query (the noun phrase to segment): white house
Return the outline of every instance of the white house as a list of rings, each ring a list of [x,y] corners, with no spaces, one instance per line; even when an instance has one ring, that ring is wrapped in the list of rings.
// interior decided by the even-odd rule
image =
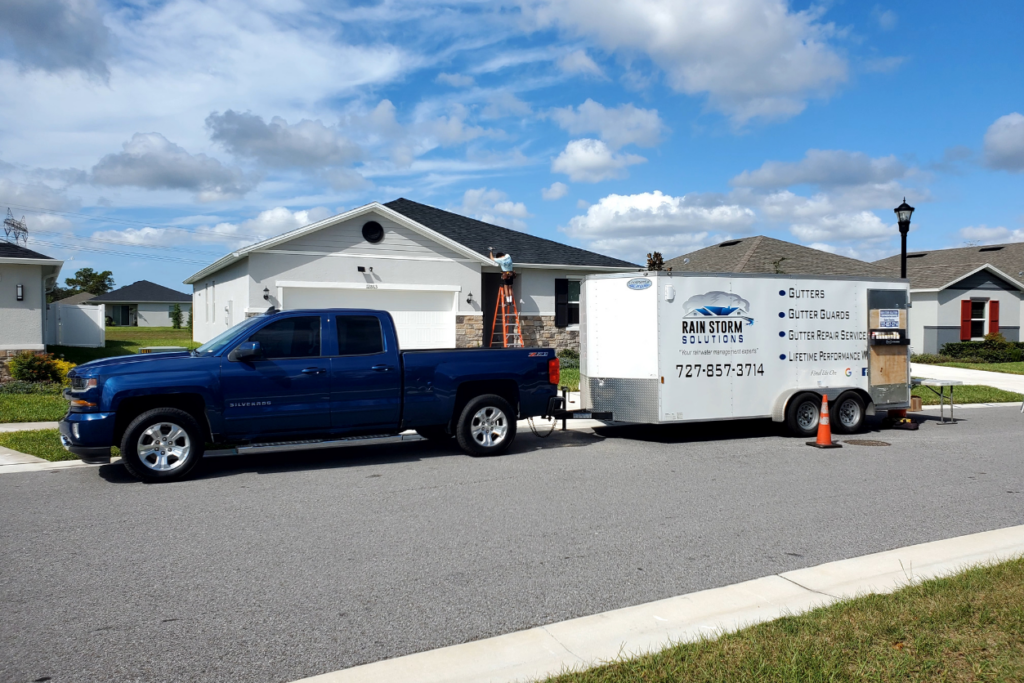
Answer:
[[[203,343],[246,317],[262,313],[272,306],[282,310],[335,307],[383,309],[394,316],[403,348],[432,348],[489,346],[501,275],[489,252],[510,254],[515,262],[514,290],[526,346],[578,346],[579,280],[586,274],[637,269],[634,264],[476,220],[400,198],[387,204],[373,203],[235,251],[185,280],[193,286],[194,339]]]
[[[190,295],[144,280],[92,298],[84,303],[105,306],[105,317],[108,324],[120,326],[159,327],[172,327],[171,314],[176,304],[182,311],[182,326],[186,324],[193,303]]]
[[[999,332],[1009,341],[1020,341],[1020,326],[1024,311],[1024,242],[907,253],[907,274],[911,284],[910,334],[912,351],[916,353],[938,353],[945,343],[983,339],[986,334]],[[899,275],[900,256],[896,255],[874,263],[892,274]]]
[[[26,350],[35,351],[45,351],[46,309],[46,294],[54,285],[64,263],[9,241],[0,241],[0,356],[10,356]]]

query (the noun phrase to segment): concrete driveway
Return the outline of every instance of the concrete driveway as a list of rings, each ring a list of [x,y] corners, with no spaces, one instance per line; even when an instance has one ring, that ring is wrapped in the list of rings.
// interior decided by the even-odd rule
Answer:
[[[1024,394],[1024,375],[983,371],[968,369],[911,363],[911,373],[913,377],[961,381],[966,385],[980,385],[993,387],[1004,390]]]
[[[119,465],[0,475],[0,681],[97,681],[284,681],[864,554],[1024,523],[1024,471],[1020,456],[1021,417],[1013,407],[965,410],[958,425],[938,427],[930,414],[918,432],[884,431],[858,437],[887,443],[821,451],[782,435],[771,422],[732,422],[693,427],[602,429],[599,434],[559,432],[544,440],[523,432],[511,454],[489,460],[463,457],[454,446],[419,443],[400,448],[370,447],[330,453],[209,461],[195,480],[149,486],[133,481]]]

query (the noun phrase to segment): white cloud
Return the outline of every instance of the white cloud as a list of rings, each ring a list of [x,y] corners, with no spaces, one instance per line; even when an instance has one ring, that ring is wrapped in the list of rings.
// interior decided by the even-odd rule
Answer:
[[[488,104],[481,113],[483,118],[490,119],[496,119],[512,116],[520,118],[526,117],[532,114],[532,110],[530,105],[516,97],[514,94],[506,90],[502,90],[492,94],[488,98]]]
[[[558,59],[557,64],[560,69],[565,73],[570,74],[581,74],[594,76],[605,79],[605,75],[598,65],[588,55],[585,50],[575,50],[564,55]]]
[[[886,10],[877,4],[873,9],[872,14],[873,18],[877,21],[880,28],[885,31],[890,31],[896,28],[898,21],[898,15],[891,10]]]
[[[592,204],[585,199],[579,198],[576,205],[578,210],[584,210],[588,209]]]
[[[1005,227],[988,227],[984,225],[964,227],[959,232],[965,241],[981,245],[1018,242],[1024,242],[1024,229],[1019,229],[1011,230]]]
[[[136,133],[130,140],[124,143],[122,152],[105,156],[92,168],[91,179],[94,184],[109,186],[133,186],[148,189],[182,189],[196,192],[198,201],[208,201],[235,198],[245,195],[253,185],[238,169],[224,166],[221,162],[202,153],[193,155],[158,133]]]
[[[872,158],[861,152],[849,152],[841,150],[822,150],[810,149],[800,162],[766,161],[759,170],[743,172],[731,180],[731,184],[738,187],[772,189],[804,184],[827,186],[859,185],[869,183],[884,183],[904,177],[907,173],[907,168],[893,156]]]
[[[599,140],[585,138],[571,141],[553,162],[551,168],[553,172],[566,174],[573,182],[588,182],[593,183],[626,176],[628,166],[646,162],[646,158],[632,154],[614,154],[605,143]]]
[[[892,56],[880,58],[870,59],[864,62],[864,70],[870,73],[889,73],[896,70],[905,62],[907,58],[903,56]]]
[[[984,137],[984,149],[985,165],[992,169],[1005,170],[1013,172],[1024,172],[1024,116],[1016,112],[998,118],[987,130]]]
[[[476,81],[470,76],[462,74],[452,74],[442,72],[437,75],[435,82],[457,88],[465,88],[473,86]]]
[[[105,79],[110,75],[106,61],[109,51],[110,33],[94,0],[4,0],[0,5],[0,36],[5,37],[16,61],[24,68],[56,72],[80,70],[87,74]],[[7,47],[0,42],[0,49]]]
[[[228,110],[222,114],[215,112],[206,117],[206,125],[211,133],[211,139],[221,144],[234,155],[254,159],[267,167],[276,168],[305,167],[314,168],[350,163],[362,157],[362,150],[353,142],[317,120],[304,119],[292,125],[280,117],[274,117],[266,124],[261,117],[250,113],[240,113]]]
[[[652,147],[658,144],[666,127],[659,116],[657,110],[637,108],[632,104],[625,104],[615,108],[607,108],[589,98],[576,109],[572,107],[553,109],[551,116],[559,126],[574,136],[590,133],[597,133],[602,140],[615,150],[629,144],[635,144],[641,147]]]
[[[692,0],[684,3],[671,0],[522,0],[525,14],[539,27],[557,26],[570,33],[593,38],[608,51],[644,52],[665,71],[672,88],[691,95],[707,94],[710,105],[732,117],[739,125],[753,118],[784,119],[803,111],[808,98],[825,95],[847,79],[847,64],[828,42],[837,33],[834,25],[820,22],[824,10],[818,7],[791,13],[785,0]]]
[[[565,196],[568,192],[569,188],[566,184],[559,182],[554,182],[549,188],[542,188],[541,193],[544,200],[550,201],[559,199]]]
[[[509,201],[507,193],[494,189],[485,188],[466,190],[459,212],[476,218],[485,222],[522,231],[527,230],[527,225],[523,219],[532,217],[524,203]]]
[[[868,211],[852,213],[820,216],[812,222],[798,222],[791,225],[790,230],[794,236],[804,242],[841,241],[874,241],[891,239],[896,232],[895,224],[885,224],[875,213]]]

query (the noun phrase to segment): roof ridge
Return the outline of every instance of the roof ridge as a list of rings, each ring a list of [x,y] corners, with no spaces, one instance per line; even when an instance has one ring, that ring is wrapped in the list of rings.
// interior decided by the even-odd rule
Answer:
[[[735,268],[736,272],[742,272],[742,270],[750,259],[756,249],[760,244],[764,236],[763,235],[759,235],[753,238],[753,244],[750,245],[745,255],[741,259]]]

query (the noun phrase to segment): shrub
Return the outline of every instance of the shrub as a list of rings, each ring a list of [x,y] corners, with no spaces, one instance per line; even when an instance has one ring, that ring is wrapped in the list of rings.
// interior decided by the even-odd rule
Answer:
[[[170,318],[173,329],[181,329],[182,325],[183,313],[179,304],[175,303],[172,308],[170,314]]]
[[[56,362],[50,354],[38,354],[27,351],[14,357],[9,363],[10,374],[14,379],[29,382],[50,382],[57,383],[61,382],[61,374]]]
[[[930,364],[937,364],[951,362],[955,361],[952,357],[934,354],[915,354],[911,356],[911,362],[915,363]]]
[[[947,356],[956,361],[963,362],[993,363],[1002,362],[1020,362],[1024,357],[1021,344],[1008,341],[1000,334],[986,335],[984,341],[976,342],[972,341],[946,343],[940,350],[940,355]]]
[[[54,362],[60,375],[60,382],[62,386],[66,387],[70,386],[70,381],[67,376],[69,371],[76,366],[76,364],[62,359],[55,359]]]
[[[187,328],[191,333],[193,330],[193,314],[191,308],[188,313],[187,322]]]
[[[40,394],[48,394],[59,395],[63,389],[60,384],[49,382],[29,382],[17,380],[0,384],[0,395],[17,395]]]
[[[580,360],[580,355],[578,350],[571,348],[564,348],[557,351],[556,355],[560,361],[560,367],[564,369],[573,368],[579,368]]]

